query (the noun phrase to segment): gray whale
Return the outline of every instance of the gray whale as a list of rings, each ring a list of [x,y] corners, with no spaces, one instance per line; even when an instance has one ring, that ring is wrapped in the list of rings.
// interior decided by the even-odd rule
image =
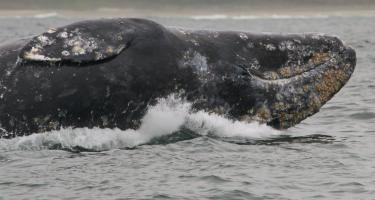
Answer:
[[[244,32],[226,31],[188,30],[177,28],[169,28],[145,19],[127,19],[121,18],[84,21],[47,31],[35,37],[0,46],[0,125],[2,129],[0,136],[6,138],[68,127],[137,128],[148,106],[155,103],[156,99],[175,92],[193,103],[193,108],[218,113],[237,120],[258,121],[280,129],[284,129],[292,126],[315,113],[342,88],[349,79],[354,70],[356,62],[356,52],[334,36],[313,33],[301,34],[257,34]]]

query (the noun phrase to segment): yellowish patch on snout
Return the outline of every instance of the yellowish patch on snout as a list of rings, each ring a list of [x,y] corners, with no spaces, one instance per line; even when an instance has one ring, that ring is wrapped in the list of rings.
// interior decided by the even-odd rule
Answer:
[[[286,78],[292,76],[292,71],[290,67],[283,67],[279,69],[278,72],[281,76],[281,77]]]
[[[342,86],[348,78],[348,76],[345,72],[344,70],[340,70],[328,69],[323,75],[322,81],[316,85],[316,91],[318,92],[319,96],[321,102],[327,102]]]
[[[330,56],[329,57],[329,53],[317,52],[319,53],[314,53],[310,59],[311,62],[316,65],[319,64],[320,64],[329,60]]]

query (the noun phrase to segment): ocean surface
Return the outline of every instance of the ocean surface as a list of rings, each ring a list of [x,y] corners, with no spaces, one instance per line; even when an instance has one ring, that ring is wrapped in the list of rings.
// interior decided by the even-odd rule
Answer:
[[[256,32],[298,33],[303,32],[321,32],[337,35],[357,51],[357,67],[351,79],[343,89],[316,114],[294,127],[283,131],[278,131],[264,125],[229,120],[222,116],[202,112],[190,113],[190,104],[172,95],[162,98],[157,105],[150,107],[138,130],[99,129],[66,129],[7,140],[0,138],[0,199],[182,199],[293,199],[297,200],[328,199],[368,200],[375,199],[375,17],[327,16],[274,16],[268,17],[212,15],[189,17],[166,17],[150,18],[164,25],[200,29],[233,30]],[[68,24],[82,19],[63,17],[49,13],[34,16],[0,17],[0,43],[7,42],[41,33],[49,28]]]

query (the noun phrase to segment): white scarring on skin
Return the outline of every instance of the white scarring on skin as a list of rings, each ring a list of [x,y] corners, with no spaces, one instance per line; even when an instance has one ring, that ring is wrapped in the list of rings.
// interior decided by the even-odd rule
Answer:
[[[49,45],[53,44],[55,41],[56,40],[51,40],[51,39],[44,35],[40,35],[39,37],[38,35],[38,39],[43,47]]]
[[[189,40],[196,46],[199,46],[199,43],[194,39]]]
[[[62,50],[62,55],[65,56],[69,56],[70,54],[68,51],[64,50],[63,52]]]
[[[213,32],[213,37],[216,38],[218,38],[220,33],[216,31]]]
[[[239,37],[243,40],[247,40],[248,38],[248,36],[244,33],[239,33]]]
[[[293,42],[291,41],[284,41],[279,44],[279,48],[281,51],[288,50],[293,50],[295,47]]]
[[[206,76],[208,72],[208,68],[207,57],[204,56],[199,53],[199,52],[189,50],[184,53],[183,60],[179,62],[184,66],[190,66],[195,68],[201,80],[205,80],[205,76]]]
[[[82,38],[81,34],[79,32],[75,32],[76,36],[68,40],[65,40],[65,45],[70,46],[72,47],[71,51],[73,54],[74,55],[82,55],[86,53],[87,52],[94,52],[98,47],[98,45],[95,39],[91,37],[87,39],[86,38]]]
[[[23,58],[40,61],[61,61],[63,58],[67,60],[69,56],[75,56],[88,55],[91,59],[93,55],[95,60],[99,60],[115,54],[119,54],[127,45],[120,45],[112,46],[105,44],[105,41],[84,32],[82,32],[77,28],[73,30],[69,30],[66,28],[58,32],[54,29],[48,31],[44,34],[36,37],[33,41],[33,46],[31,46],[31,50],[24,52]],[[57,45],[62,47],[60,52],[49,51],[51,49],[43,48],[51,45]],[[51,39],[49,33],[57,33],[56,34],[56,38]],[[123,39],[121,35],[114,35],[119,40]],[[195,45],[199,45],[197,41]],[[57,40],[59,42],[54,44]],[[56,52],[59,55],[55,55]]]
[[[259,61],[255,58],[253,58],[250,62],[250,68],[253,70],[259,70],[261,66],[259,65]]]
[[[37,55],[33,54],[35,55],[27,53],[25,56],[25,58],[32,60],[45,61],[61,61],[61,59],[57,58],[51,58],[46,56],[35,54]]]
[[[57,37],[65,39],[68,38],[68,33],[64,31],[65,32],[60,32],[57,36]]]
[[[265,47],[268,51],[272,51],[276,50],[276,47],[272,44],[269,44],[265,45]]]
[[[319,40],[325,36],[325,34],[317,33],[313,35],[312,34],[312,39]]]
[[[45,56],[40,54],[41,48],[40,46],[36,45],[36,47],[32,47],[32,49],[28,52],[25,53],[24,58],[32,60],[45,61],[59,61],[62,59],[58,58],[53,58]]]
[[[199,72],[207,72],[208,68],[207,62],[207,58],[206,57],[201,55],[200,53],[196,52],[195,52],[194,56],[191,60],[191,63],[197,68]]]
[[[248,48],[254,48],[255,46],[253,42],[249,42],[247,45]]]

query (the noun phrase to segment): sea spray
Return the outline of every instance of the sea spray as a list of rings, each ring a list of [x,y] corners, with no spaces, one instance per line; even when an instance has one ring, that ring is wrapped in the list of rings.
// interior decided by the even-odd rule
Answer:
[[[229,138],[231,137],[253,139],[271,137],[280,134],[280,132],[265,125],[261,125],[256,122],[245,122],[232,120],[217,114],[200,111],[194,112],[191,108],[191,103],[181,99],[178,95],[172,94],[165,98],[160,98],[157,104],[149,107],[147,112],[141,121],[141,126],[135,130],[131,129],[123,130],[116,128],[112,129],[104,128],[68,128],[9,139],[0,139],[0,149],[11,150],[22,150],[59,149],[65,149],[69,150],[77,148],[94,151],[101,151],[119,148],[130,148],[145,144],[156,138],[169,135],[178,131],[182,128],[188,129],[202,136],[209,136]]]
[[[229,137],[252,138],[263,138],[275,136],[280,134],[280,131],[274,129],[264,124],[260,124],[257,122],[253,122],[249,123],[243,121],[231,120],[223,116],[219,115],[215,113],[209,113],[200,111],[195,113],[191,113],[187,116],[187,120],[185,122],[185,127],[189,128],[189,129],[202,135],[213,135],[219,137]]]

